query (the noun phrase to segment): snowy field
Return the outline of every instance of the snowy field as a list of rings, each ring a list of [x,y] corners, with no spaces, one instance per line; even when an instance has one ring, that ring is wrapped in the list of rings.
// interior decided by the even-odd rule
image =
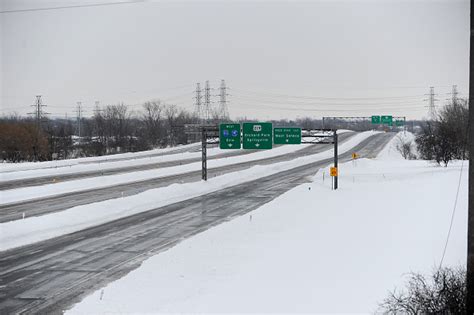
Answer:
[[[176,246],[145,261],[141,267],[89,296],[70,310],[68,314],[99,313],[220,312],[309,312],[313,313],[330,312],[374,312],[387,293],[404,282],[404,274],[411,271],[430,272],[440,261],[452,211],[462,162],[452,163],[446,169],[424,161],[404,161],[393,147],[395,139],[373,160],[362,159],[340,165],[340,190],[332,191],[327,168],[315,174],[312,183],[301,185],[251,213],[215,227],[184,241]],[[465,263],[467,212],[467,161],[463,166],[458,206],[444,264],[454,266]]]
[[[273,174],[328,158],[333,156],[333,148],[319,153],[298,158],[293,160],[265,165],[258,165],[241,171],[229,173],[210,179],[206,182],[202,181],[180,184],[173,184],[169,186],[150,190],[131,196],[78,206],[59,212],[7,222],[0,224],[0,251],[29,244],[95,226],[128,216],[160,207],[240,184]],[[30,187],[14,190],[23,192],[13,194],[9,191],[5,191],[0,203],[15,199],[27,198],[35,194],[39,196],[44,196],[48,194],[58,193],[57,189],[47,189],[55,185],[46,185],[38,187]],[[356,135],[338,146],[340,154],[348,151],[361,142],[377,132],[367,131]],[[104,177],[94,178],[63,183],[65,185],[70,185],[76,182],[85,182],[90,183],[89,189],[92,185],[102,186]],[[177,169],[180,173],[194,166],[201,166],[200,162],[178,167],[171,167],[166,169]],[[241,156],[222,160],[247,160],[249,156]],[[253,154],[256,155],[273,155],[272,151],[268,150]],[[126,177],[136,181],[138,171]],[[126,175],[114,175],[106,177],[117,177]],[[222,161],[222,165],[229,165],[226,161]],[[154,174],[151,170],[146,173]],[[27,190],[31,195],[25,194]],[[220,163],[218,160],[212,163]],[[118,184],[117,181],[111,183]]]

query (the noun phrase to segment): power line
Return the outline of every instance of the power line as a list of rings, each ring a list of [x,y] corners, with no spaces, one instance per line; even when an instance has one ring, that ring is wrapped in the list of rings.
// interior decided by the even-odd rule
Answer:
[[[439,269],[441,269],[445,256],[452,229],[453,224],[457,206],[459,193],[460,189],[463,171],[464,160],[462,160],[461,164],[461,168],[459,176],[456,194],[455,200],[452,212],[451,219],[447,236],[443,251],[442,257],[440,261]]]
[[[373,112],[375,110],[379,111],[396,110],[401,111],[426,110],[424,106],[400,107],[386,107],[378,109],[370,108],[345,109],[323,108],[313,108],[291,107],[280,107],[269,105],[258,103],[259,104],[240,103],[239,101],[239,105],[253,107],[253,108],[260,107],[268,108],[272,109],[290,111],[296,111],[319,112],[352,112],[369,111]]]
[[[41,11],[54,10],[67,9],[84,8],[89,7],[110,6],[114,5],[133,4],[142,2],[146,2],[148,0],[129,0],[131,1],[111,2],[106,3],[86,4],[81,5],[61,6],[54,7],[32,8],[24,9],[6,10],[0,11],[0,14],[13,13],[28,12]]]
[[[270,92],[262,92],[243,89],[233,88],[233,91],[240,91],[245,93],[265,95],[265,96],[276,97],[296,98],[303,99],[312,99],[328,101],[329,100],[337,100],[341,101],[346,100],[375,100],[394,99],[394,100],[398,99],[415,98],[422,97],[422,94],[418,95],[400,96],[394,96],[372,97],[331,97],[299,95],[293,95],[285,94]]]
[[[466,150],[466,146],[468,145],[468,141],[470,126],[468,123],[467,127],[466,136],[464,140],[463,151],[462,155],[461,168],[459,176],[458,182],[455,199],[452,212],[451,219],[444,247],[442,256],[440,262],[439,269],[441,269],[445,256],[449,241],[451,233],[455,215],[458,201],[459,194],[461,183],[463,171],[464,162]],[[454,87],[456,86],[453,86],[453,93],[454,91]]]
[[[272,99],[257,97],[251,97],[239,95],[233,95],[234,98],[250,101],[269,103],[276,104],[287,104],[306,105],[310,105],[312,106],[317,105],[340,106],[375,106],[379,107],[382,105],[410,105],[410,104],[414,105],[422,103],[423,99],[406,101],[396,102],[379,102],[373,103],[373,101],[369,102],[357,103],[350,103],[352,102],[342,103],[321,102],[315,101],[301,101],[276,99]]]

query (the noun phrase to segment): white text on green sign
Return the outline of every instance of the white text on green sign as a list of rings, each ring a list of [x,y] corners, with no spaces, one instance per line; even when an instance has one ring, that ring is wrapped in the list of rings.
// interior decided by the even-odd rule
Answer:
[[[384,115],[386,116],[381,116],[381,120],[382,124],[385,124],[392,125],[392,116],[390,115]]]
[[[301,128],[287,127],[283,127],[281,128],[274,128],[274,144],[300,144],[301,142]]]
[[[272,123],[262,123],[243,123],[243,149],[272,149]]]

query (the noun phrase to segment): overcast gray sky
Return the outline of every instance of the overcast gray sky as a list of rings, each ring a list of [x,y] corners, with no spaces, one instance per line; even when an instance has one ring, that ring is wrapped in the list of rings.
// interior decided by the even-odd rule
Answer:
[[[378,114],[390,114],[416,118],[427,117],[427,102],[423,100],[430,86],[435,86],[439,105],[444,104],[453,84],[457,85],[462,97],[468,94],[469,23],[469,0],[423,1],[190,1],[150,1],[138,3],[51,10],[0,13],[1,27],[1,114],[15,112],[22,114],[29,112],[37,94],[41,94],[49,112],[54,116],[73,116],[77,100],[82,102],[89,117],[96,101],[103,105],[123,102],[137,109],[145,100],[158,99],[192,110],[195,84],[209,79],[216,95],[221,79],[225,79],[229,89],[229,110],[232,118],[244,116],[263,119],[330,116],[356,116]],[[0,0],[0,11],[113,2],[105,0],[69,1],[34,0]]]

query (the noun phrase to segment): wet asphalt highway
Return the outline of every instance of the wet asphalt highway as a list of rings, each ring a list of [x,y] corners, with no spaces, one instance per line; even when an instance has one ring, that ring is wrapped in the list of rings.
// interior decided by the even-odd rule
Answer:
[[[244,214],[259,207],[298,185],[306,182],[318,169],[331,163],[333,159],[326,159],[215,192],[138,214],[74,233],[15,249],[0,252],[0,314],[23,313],[59,314],[93,291],[126,274],[140,265],[145,259],[178,243],[182,240],[218,224]],[[351,160],[351,152],[358,152],[361,157],[374,157],[393,136],[393,133],[377,134],[362,142],[347,153],[340,155],[340,162]]]
[[[106,200],[120,197],[133,195],[150,189],[168,186],[174,183],[184,183],[201,181],[201,170],[169,176],[102,188],[70,193],[39,199],[32,200],[10,204],[0,206],[0,223],[21,219],[24,213],[26,217],[36,216],[64,210],[72,207]],[[319,144],[317,145],[310,145],[300,150],[283,155],[247,162],[239,163],[227,166],[218,167],[212,168],[212,160],[208,162],[208,178],[248,168],[252,166],[287,161],[302,156],[318,153],[332,148],[333,144]],[[355,133],[344,133],[339,136],[339,143],[342,143],[350,138]],[[237,154],[245,150],[233,151]],[[202,161],[199,157],[198,161]]]

